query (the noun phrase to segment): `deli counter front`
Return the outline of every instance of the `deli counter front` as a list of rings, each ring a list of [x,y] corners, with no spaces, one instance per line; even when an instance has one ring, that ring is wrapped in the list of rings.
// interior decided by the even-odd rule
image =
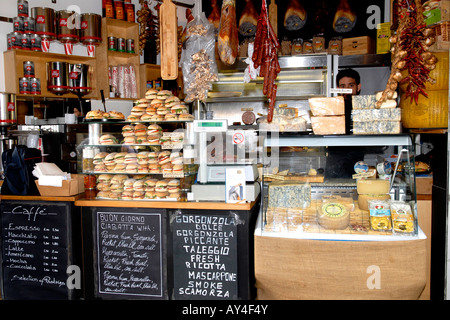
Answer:
[[[266,139],[265,147],[273,149],[280,153],[279,168],[274,168],[269,165],[264,169],[262,207],[255,232],[255,269],[256,285],[259,299],[326,299],[389,299],[419,299],[427,282],[427,253],[426,236],[418,225],[413,145],[410,135],[358,136],[317,136],[291,137],[277,136]],[[326,168],[320,182],[298,174],[301,161],[283,161],[284,152],[300,154],[295,159],[312,155],[311,159],[303,158],[311,166],[305,170],[316,170],[320,160],[314,154],[322,154]],[[358,161],[348,161],[352,158]]]

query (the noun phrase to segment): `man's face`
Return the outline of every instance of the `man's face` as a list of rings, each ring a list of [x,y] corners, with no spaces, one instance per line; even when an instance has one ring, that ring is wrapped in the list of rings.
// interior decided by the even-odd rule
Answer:
[[[353,89],[351,94],[344,94],[344,97],[349,97],[349,96],[358,94],[361,88],[361,84],[357,84],[354,78],[348,77],[344,77],[340,79],[339,84],[339,88]]]

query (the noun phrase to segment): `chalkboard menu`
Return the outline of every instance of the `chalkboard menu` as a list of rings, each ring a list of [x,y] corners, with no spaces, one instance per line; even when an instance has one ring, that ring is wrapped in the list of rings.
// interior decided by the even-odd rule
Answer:
[[[237,299],[238,288],[237,225],[234,215],[203,215],[178,213],[174,216],[172,225],[173,235],[174,292],[175,299],[206,299],[210,300],[225,299]]]
[[[99,210],[95,212],[96,258],[97,295],[104,298],[119,299],[165,299],[167,295],[165,284],[165,267],[163,251],[163,225],[164,215],[159,212],[123,212]]]
[[[71,263],[70,259],[71,253],[68,248],[68,244],[71,232],[69,215],[70,211],[70,203],[60,202],[39,202],[2,200],[0,205],[1,211],[2,262],[3,294],[4,300],[49,299],[53,300],[62,299],[70,299],[73,292],[67,286],[68,277],[67,268]]]

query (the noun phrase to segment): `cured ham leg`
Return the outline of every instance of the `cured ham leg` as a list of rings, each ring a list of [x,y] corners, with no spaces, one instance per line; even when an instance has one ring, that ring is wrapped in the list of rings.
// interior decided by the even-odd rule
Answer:
[[[256,10],[252,0],[246,0],[246,4],[242,12],[239,22],[239,33],[244,36],[251,36],[255,35],[256,31],[257,25],[258,14]]]
[[[212,7],[212,11],[208,17],[208,21],[213,25],[215,29],[215,33],[217,34],[220,24],[220,9],[217,3],[217,0],[212,0],[211,3]]]
[[[291,0],[287,8],[284,19],[284,26],[287,30],[292,31],[298,30],[300,29],[305,25],[307,17],[307,14],[304,8],[301,4],[299,0]]]
[[[356,23],[356,19],[357,19],[356,15],[351,8],[347,0],[340,0],[334,19],[333,24],[333,28],[336,32],[343,33],[351,31],[354,27]]]
[[[224,64],[233,65],[238,55],[239,43],[239,38],[237,25],[236,12],[235,0],[224,0],[221,10],[220,24],[218,36],[218,41],[217,46],[220,59]]]

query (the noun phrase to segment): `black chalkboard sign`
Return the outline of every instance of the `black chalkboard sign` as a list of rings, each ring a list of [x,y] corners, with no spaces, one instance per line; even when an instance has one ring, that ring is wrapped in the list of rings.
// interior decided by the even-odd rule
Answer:
[[[116,207],[113,211],[100,209],[94,212],[95,227],[96,265],[96,295],[101,298],[114,299],[167,299],[164,251],[164,214],[160,212],[119,212]]]
[[[2,275],[3,285],[2,294],[4,300],[20,300],[35,299],[44,300],[71,299],[73,292],[68,286],[68,267],[71,263],[71,253],[69,249],[69,240],[71,236],[70,203],[62,202],[41,202],[2,200],[0,205],[1,211]]]
[[[238,268],[237,245],[237,223],[234,215],[208,215],[179,213],[174,216],[172,224],[173,236],[174,295],[174,299],[203,299],[214,300],[238,298]]]

